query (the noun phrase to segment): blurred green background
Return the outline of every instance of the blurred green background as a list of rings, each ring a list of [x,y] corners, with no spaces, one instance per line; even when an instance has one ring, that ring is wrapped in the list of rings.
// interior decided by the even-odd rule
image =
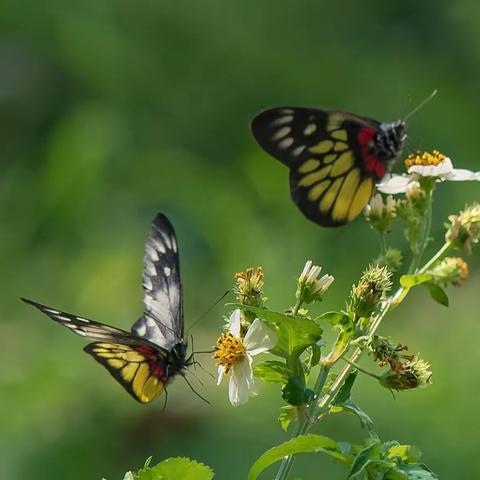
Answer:
[[[139,468],[147,457],[190,456],[213,467],[219,479],[244,479],[249,466],[263,450],[288,438],[275,423],[281,400],[275,387],[263,386],[263,395],[237,410],[228,405],[226,387],[217,388],[209,377],[198,372],[206,386],[194,385],[213,402],[209,407],[193,395],[180,378],[170,385],[168,409],[163,413],[161,400],[145,407],[136,403],[81,350],[85,342],[18,301],[22,296],[127,329],[142,311],[140,282],[144,241],[149,224],[157,210],[166,213],[174,223],[180,243],[187,327],[232,285],[233,273],[251,265],[263,265],[270,308],[282,309],[292,302],[296,275],[310,258],[337,278],[324,303],[316,311],[342,307],[349,288],[377,250],[377,239],[362,219],[340,230],[322,229],[304,219],[289,199],[287,170],[256,147],[247,127],[254,113],[270,105],[295,104],[347,109],[388,122],[404,114],[410,96],[415,104],[437,87],[440,95],[408,122],[413,144],[449,153],[457,166],[478,170],[478,125],[480,97],[480,5],[474,1],[343,2],[267,0],[181,2],[163,1],[46,0],[42,2],[3,0],[0,12],[0,142],[1,146],[0,205],[1,306],[0,327],[0,479],[121,479],[125,470]],[[380,437],[415,444],[425,452],[424,461],[443,478],[477,478],[479,379],[478,253],[469,259],[473,276],[462,289],[452,290],[450,310],[432,303],[423,289],[416,292],[386,322],[383,330],[432,362],[434,384],[426,389],[392,396],[363,377],[354,393],[358,403],[371,414]],[[480,198],[478,184],[442,184],[435,205],[435,229],[438,243],[443,235],[442,222],[469,201]],[[344,468],[319,455],[300,458],[297,473],[305,478],[345,478]],[[357,441],[362,437],[356,418],[337,416],[316,430],[340,440]],[[224,311],[218,306],[194,331],[196,349],[209,349],[218,335]],[[215,371],[207,355],[202,364]]]

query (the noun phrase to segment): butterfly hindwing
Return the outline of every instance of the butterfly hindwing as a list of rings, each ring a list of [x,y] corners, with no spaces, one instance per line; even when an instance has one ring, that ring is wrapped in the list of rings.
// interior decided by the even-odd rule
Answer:
[[[170,351],[176,344],[183,342],[183,307],[179,260],[177,241],[173,227],[167,218],[159,213],[155,218],[150,229],[145,247],[143,280],[145,313],[132,327],[132,331],[165,349]]]
[[[115,343],[95,342],[86,346],[84,350],[109,371],[109,372],[125,389],[133,398],[142,403],[148,403],[164,392],[165,385],[168,381],[167,364],[162,352],[153,348],[139,345],[135,346]]]
[[[374,155],[371,150],[371,146],[380,130],[380,125],[377,121],[345,112],[306,108],[284,107],[271,109],[259,114],[252,122],[252,131],[257,141],[262,148],[290,168],[290,184],[292,198],[304,215],[311,220],[323,226],[340,226],[353,220],[363,209],[371,197],[376,181],[385,175],[386,161]]]

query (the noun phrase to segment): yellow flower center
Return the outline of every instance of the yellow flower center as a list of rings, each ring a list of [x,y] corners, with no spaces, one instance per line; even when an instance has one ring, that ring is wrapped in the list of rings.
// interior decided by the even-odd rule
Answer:
[[[212,358],[217,359],[217,366],[221,365],[225,367],[225,374],[236,364],[243,360],[245,353],[245,348],[241,338],[238,338],[230,333],[224,333],[219,337],[215,346],[215,352]]]
[[[433,150],[432,153],[425,151],[424,152],[418,151],[414,154],[410,154],[405,161],[407,169],[413,166],[436,166],[443,162],[446,156],[437,150]]]

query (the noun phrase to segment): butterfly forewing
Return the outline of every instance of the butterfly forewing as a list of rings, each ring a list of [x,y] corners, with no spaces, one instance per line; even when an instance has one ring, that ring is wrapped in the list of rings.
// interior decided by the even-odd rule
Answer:
[[[177,344],[183,342],[183,306],[178,249],[175,233],[172,225],[164,215],[158,214],[155,218],[150,229],[145,247],[143,280],[145,313],[131,328],[134,333],[147,339],[165,349],[170,350]]]
[[[385,176],[386,160],[375,157],[370,150],[381,125],[377,121],[345,112],[306,108],[283,107],[268,110],[259,114],[252,122],[252,131],[257,141],[262,148],[290,168],[290,185],[292,198],[304,215],[311,220],[323,226],[340,226],[353,220],[363,209],[371,197],[376,181]]]

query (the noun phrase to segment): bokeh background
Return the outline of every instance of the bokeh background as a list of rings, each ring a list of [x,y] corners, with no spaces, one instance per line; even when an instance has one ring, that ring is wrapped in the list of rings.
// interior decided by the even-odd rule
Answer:
[[[336,282],[318,311],[342,307],[347,291],[379,248],[376,237],[362,219],[342,229],[324,230],[306,221],[289,200],[287,170],[256,147],[247,127],[253,115],[264,107],[285,104],[313,105],[350,110],[389,122],[406,112],[410,96],[414,105],[437,87],[440,95],[408,122],[412,144],[449,153],[457,166],[478,170],[478,125],[480,97],[480,8],[477,1],[327,2],[275,0],[193,1],[3,0],[0,11],[0,266],[0,478],[5,479],[121,479],[127,469],[138,469],[150,454],[157,461],[173,455],[189,456],[212,466],[220,479],[242,479],[259,453],[288,438],[275,421],[282,402],[276,388],[265,384],[262,396],[235,410],[228,404],[225,387],[217,388],[209,377],[197,371],[205,386],[192,382],[213,404],[203,404],[179,378],[169,387],[169,405],[164,413],[161,400],[145,407],[136,403],[81,349],[85,342],[19,301],[20,295],[127,329],[142,311],[140,282],[144,240],[150,221],[158,210],[166,213],[173,221],[180,241],[187,327],[232,285],[233,274],[247,266],[263,265],[270,308],[285,309],[293,300],[296,275],[310,258],[336,277]],[[383,330],[432,362],[434,383],[426,389],[392,396],[368,378],[362,378],[355,390],[355,400],[371,414],[380,437],[415,444],[425,452],[424,461],[443,478],[477,478],[479,439],[479,285],[478,253],[469,259],[473,276],[463,288],[450,290],[451,308],[435,305],[421,289],[386,320]],[[437,247],[443,236],[442,222],[467,202],[480,198],[479,184],[441,184],[435,205],[434,231]],[[320,455],[298,459],[296,472],[304,478],[345,478],[343,467]],[[357,419],[339,416],[328,420],[317,430],[338,440],[360,441],[361,434]],[[220,305],[194,331],[196,349],[209,349],[217,337],[225,310]],[[213,362],[205,355],[203,365],[214,372]],[[401,243],[401,230],[392,236]]]

